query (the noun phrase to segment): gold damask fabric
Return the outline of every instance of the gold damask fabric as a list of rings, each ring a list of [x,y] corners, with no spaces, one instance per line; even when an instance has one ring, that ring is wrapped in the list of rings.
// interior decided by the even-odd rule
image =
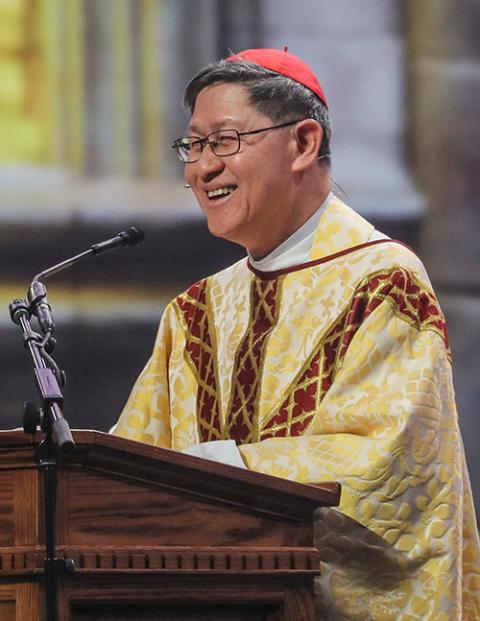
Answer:
[[[257,273],[243,260],[220,273],[198,282],[168,305],[161,322],[153,354],[138,380],[114,431],[121,436],[180,451],[198,442],[234,438],[246,464],[251,469],[302,482],[338,481],[343,485],[340,508],[319,511],[316,535],[322,558],[322,575],[319,581],[319,605],[323,619],[359,621],[480,620],[479,542],[454,400],[447,327],[422,264],[408,248],[390,240],[372,241],[373,227],[334,197],[320,219],[309,263],[276,273]]]

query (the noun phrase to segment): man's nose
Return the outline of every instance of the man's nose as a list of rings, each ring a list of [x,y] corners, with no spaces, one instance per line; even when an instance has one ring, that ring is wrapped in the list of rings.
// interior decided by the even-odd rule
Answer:
[[[197,165],[202,176],[213,174],[215,174],[223,169],[224,165],[223,159],[215,154],[210,144],[208,142],[204,147],[197,162]]]

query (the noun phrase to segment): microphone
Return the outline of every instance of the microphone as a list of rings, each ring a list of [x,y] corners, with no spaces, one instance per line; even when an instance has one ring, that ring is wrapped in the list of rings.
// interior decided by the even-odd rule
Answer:
[[[27,294],[27,300],[30,312],[36,315],[38,322],[43,334],[54,331],[55,325],[51,313],[51,308],[47,299],[47,291],[41,280],[45,279],[90,256],[95,256],[104,252],[121,247],[132,246],[138,244],[145,238],[145,232],[141,229],[133,226],[119,233],[114,237],[92,245],[89,249],[81,253],[59,263],[41,272],[34,277]]]
[[[143,240],[145,236],[144,231],[136,227],[131,226],[125,231],[118,233],[115,237],[92,245],[91,249],[94,255],[100,254],[101,253],[118,247],[135,245]]]

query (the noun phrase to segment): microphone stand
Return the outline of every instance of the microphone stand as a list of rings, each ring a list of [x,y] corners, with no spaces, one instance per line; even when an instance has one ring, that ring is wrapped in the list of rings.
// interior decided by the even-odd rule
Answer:
[[[23,300],[14,300],[10,306],[12,320],[19,325],[23,333],[23,340],[32,361],[34,369],[36,386],[42,400],[42,408],[37,408],[35,402],[26,402],[23,425],[25,433],[35,434],[38,424],[44,433],[44,439],[35,447],[43,484],[44,532],[45,546],[44,569],[43,581],[45,594],[44,609],[44,621],[58,621],[58,576],[74,573],[74,562],[69,559],[58,559],[56,555],[56,514],[58,474],[62,452],[71,451],[75,445],[68,423],[62,414],[63,397],[60,387],[64,380],[63,376],[46,349],[51,339],[51,332],[44,337],[32,330],[30,319],[31,315],[29,305]]]
[[[55,347],[55,340],[52,336],[55,328],[47,298],[47,289],[40,281],[88,257],[119,247],[135,245],[144,239],[143,230],[131,227],[114,238],[92,245],[90,249],[37,274],[30,285],[26,299],[15,299],[10,305],[11,320],[22,329],[24,344],[29,353],[34,369],[35,383],[41,399],[41,405],[39,409],[35,402],[26,402],[24,407],[23,428],[26,434],[35,434],[39,425],[44,434],[43,440],[35,446],[39,468],[42,474],[43,490],[44,528],[45,550],[43,583],[45,592],[44,609],[44,621],[58,621],[58,577],[73,574],[75,569],[73,560],[65,558],[58,559],[56,555],[56,516],[58,477],[62,454],[74,450],[75,444],[68,423],[63,415],[63,396],[61,388],[65,383],[65,375],[50,355]],[[30,322],[31,316],[35,315],[42,334],[33,330]]]

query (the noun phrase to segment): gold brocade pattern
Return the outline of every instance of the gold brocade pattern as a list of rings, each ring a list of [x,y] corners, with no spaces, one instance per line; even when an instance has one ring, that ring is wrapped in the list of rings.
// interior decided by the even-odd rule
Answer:
[[[306,362],[288,392],[288,396],[274,415],[268,418],[259,435],[261,440],[273,437],[291,437],[303,434],[314,417],[325,394],[333,383],[337,371],[341,365],[347,350],[358,329],[368,316],[383,302],[387,302],[397,316],[409,322],[419,330],[432,330],[442,337],[450,358],[449,342],[446,325],[443,314],[433,293],[425,288],[411,273],[404,269],[397,268],[393,270],[377,272],[364,279],[357,288],[349,306],[335,323]]]
[[[330,621],[474,621],[480,619],[480,545],[456,411],[447,334],[444,320],[421,261],[404,246],[388,242],[351,249],[369,243],[372,227],[335,198],[323,213],[310,259],[322,262],[263,280],[270,285],[251,285],[257,280],[243,260],[197,284],[165,309],[153,354],[138,380],[115,430],[120,435],[180,451],[206,438],[227,437],[232,421],[240,427],[247,420],[239,451],[249,469],[302,482],[338,481],[343,485],[340,508],[319,513],[315,540],[321,553],[322,571],[318,586],[321,618]],[[256,373],[235,387],[232,379],[245,367]],[[242,399],[235,418],[228,417],[237,395]],[[264,323],[255,341],[253,327],[263,313]],[[255,286],[260,299],[265,294],[260,305],[251,304]],[[277,418],[283,406],[286,412],[284,421]],[[258,429],[264,439],[256,441]]]

